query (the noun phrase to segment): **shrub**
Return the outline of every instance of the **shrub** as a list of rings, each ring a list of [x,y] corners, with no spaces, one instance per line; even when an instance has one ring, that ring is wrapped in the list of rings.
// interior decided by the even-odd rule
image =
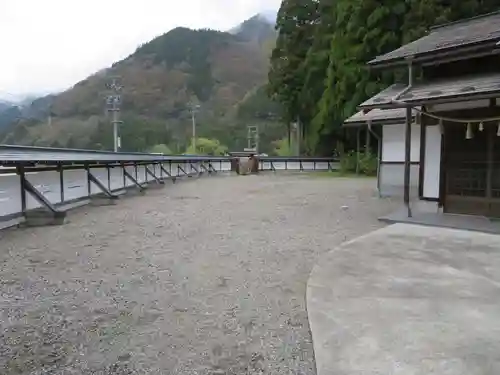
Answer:
[[[274,152],[277,156],[292,156],[293,152],[288,142],[288,138],[286,136],[285,138],[278,140],[274,142],[273,143],[275,147]]]
[[[361,173],[367,176],[376,176],[377,174],[378,159],[375,154],[374,154],[370,152],[365,152],[361,154],[360,153],[359,167],[360,173]]]
[[[363,151],[359,153],[359,173],[368,176],[376,176],[377,172],[378,159],[376,155],[370,152]],[[342,174],[348,174],[356,172],[357,157],[357,153],[351,150],[347,153],[343,154],[340,159],[340,170]]]
[[[356,156],[356,152],[354,151],[350,151],[348,152],[343,154],[340,158],[340,170],[342,174],[355,173],[356,171],[356,162],[357,164]]]
[[[168,146],[164,144],[158,144],[154,146],[148,151],[151,153],[163,154],[168,155],[172,155],[172,152]]]

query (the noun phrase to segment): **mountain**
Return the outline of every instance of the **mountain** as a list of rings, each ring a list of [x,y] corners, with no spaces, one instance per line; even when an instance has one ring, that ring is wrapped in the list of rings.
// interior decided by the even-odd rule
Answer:
[[[9,101],[4,100],[0,100],[0,130],[4,129],[10,125],[15,121],[20,118],[20,111],[18,107],[13,103]]]
[[[50,111],[54,96],[52,95],[48,95],[44,97],[38,98],[34,96],[27,96],[19,99],[19,101],[15,102],[0,101],[0,130],[0,134],[11,131],[18,123],[25,123],[32,124],[47,118],[50,112]],[[7,141],[14,141],[11,136]],[[5,138],[2,143],[6,142]]]
[[[22,117],[20,108],[17,106],[4,103],[0,103],[0,131],[6,129],[12,125],[16,122]]]
[[[1,112],[13,106],[13,103],[12,103],[5,101],[0,100],[0,112]]]
[[[274,23],[271,23],[268,19],[269,16],[262,14],[258,14],[253,17],[245,21],[232,30],[233,34],[237,35],[245,40],[250,41],[254,41],[258,43],[262,43],[270,40],[274,40],[277,36],[276,32],[274,28]]]
[[[22,107],[30,106],[34,100],[35,101],[37,99],[46,95],[39,95],[29,94],[22,99],[17,102],[16,104]]]
[[[43,92],[42,91],[38,92],[32,92],[20,94],[13,94],[5,92],[0,90],[0,107],[4,104],[12,105],[25,106],[31,104],[32,101],[40,97],[45,96],[49,94],[47,91]]]
[[[112,93],[106,87],[115,78],[121,87],[121,118],[123,122],[120,132],[124,149],[136,151],[144,150],[156,144],[163,143],[175,150],[185,147],[191,136],[191,122],[190,103],[196,103],[200,106],[196,115],[198,136],[216,138],[229,147],[239,147],[246,142],[246,124],[238,116],[241,104],[257,92],[267,81],[269,58],[275,39],[275,33],[272,25],[263,15],[257,15],[239,25],[239,31],[232,33],[205,29],[199,30],[176,28],[139,47],[128,57],[74,85],[71,89],[59,94],[37,99],[27,108],[23,108],[23,120],[7,133],[0,136],[0,142],[54,146],[101,148],[110,148],[112,144],[109,116],[105,114],[106,97]]]
[[[269,23],[274,26],[276,24],[277,14],[278,12],[275,10],[267,10],[257,14],[266,20]]]

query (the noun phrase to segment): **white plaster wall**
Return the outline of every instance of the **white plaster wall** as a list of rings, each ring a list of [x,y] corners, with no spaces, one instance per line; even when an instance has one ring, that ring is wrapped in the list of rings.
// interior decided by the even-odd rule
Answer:
[[[404,162],[405,158],[405,124],[398,124],[396,125],[387,125],[382,127],[383,134],[382,139],[382,162]],[[411,132],[411,162],[417,162],[420,160],[420,125],[412,125]]]
[[[404,164],[384,164],[380,166],[379,175],[379,194],[384,197],[403,197],[404,193]],[[410,166],[410,197],[413,199],[418,198],[419,165],[414,164]]]
[[[379,172],[379,188],[381,196],[389,196],[398,197],[403,195],[404,185],[404,171],[405,151],[405,123],[400,124],[382,126],[382,162]],[[411,132],[411,162],[420,162],[420,125],[412,125]],[[412,198],[418,197],[419,172],[419,165],[412,164],[410,168],[410,193]],[[394,162],[401,164],[383,164]]]
[[[441,134],[439,126],[428,126],[426,129],[425,152],[424,167],[424,175],[423,196],[426,198],[439,198],[440,173],[441,151]]]

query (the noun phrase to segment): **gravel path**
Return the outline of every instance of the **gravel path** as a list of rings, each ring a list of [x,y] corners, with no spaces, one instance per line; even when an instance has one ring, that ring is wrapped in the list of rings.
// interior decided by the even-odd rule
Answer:
[[[127,198],[110,208],[90,207],[69,214],[70,223],[59,227],[22,229],[0,232],[0,316],[2,325],[0,335],[0,371],[2,375],[23,374],[211,374],[315,374],[311,340],[305,308],[305,289],[307,278],[318,256],[342,242],[380,227],[376,216],[390,212],[396,203],[374,197],[374,180],[325,178],[301,175],[270,175],[206,178],[202,181],[183,181],[160,190],[150,190],[145,197]]]

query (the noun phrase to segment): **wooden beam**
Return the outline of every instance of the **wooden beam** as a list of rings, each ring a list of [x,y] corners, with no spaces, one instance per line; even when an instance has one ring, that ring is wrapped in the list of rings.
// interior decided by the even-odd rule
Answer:
[[[404,203],[407,209],[408,217],[412,217],[412,214],[410,204],[410,188],[411,154],[411,133],[412,113],[412,109],[409,105],[406,109],[406,119],[405,142],[405,157],[404,180]]]

